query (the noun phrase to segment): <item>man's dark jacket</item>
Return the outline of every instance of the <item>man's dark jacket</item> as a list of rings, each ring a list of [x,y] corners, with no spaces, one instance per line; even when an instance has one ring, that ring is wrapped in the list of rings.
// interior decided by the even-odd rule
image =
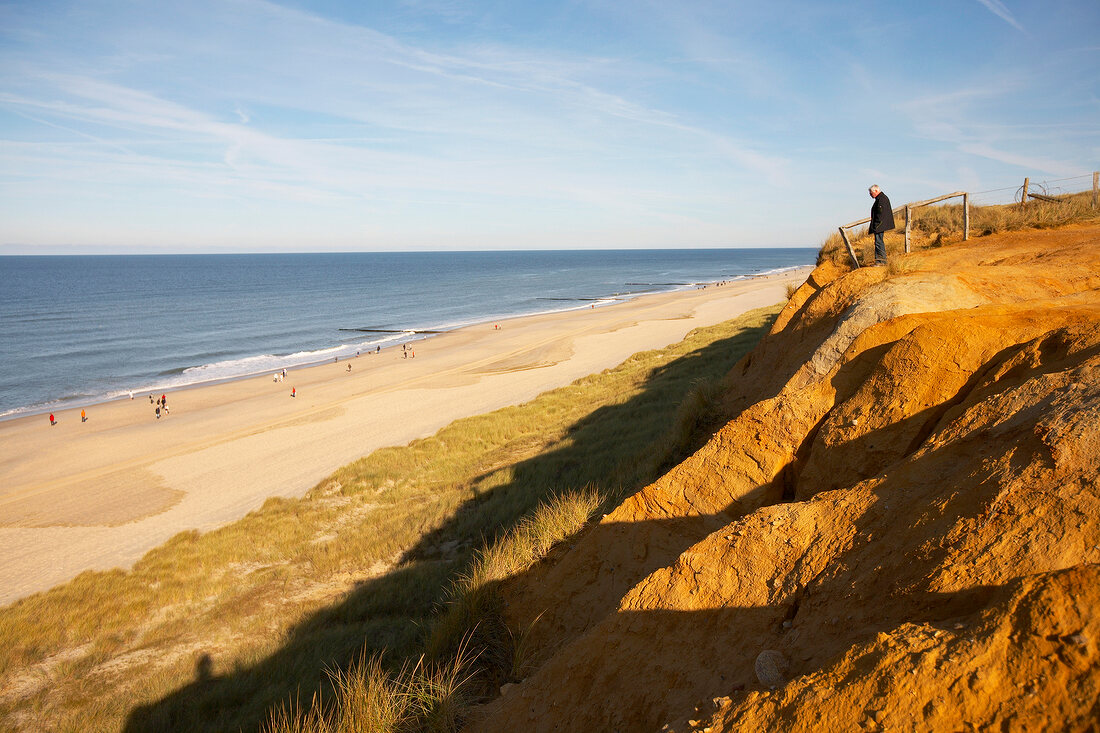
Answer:
[[[891,205],[889,199],[884,192],[880,191],[874,200],[871,210],[871,218],[869,230],[869,234],[881,233],[895,228],[894,218]]]

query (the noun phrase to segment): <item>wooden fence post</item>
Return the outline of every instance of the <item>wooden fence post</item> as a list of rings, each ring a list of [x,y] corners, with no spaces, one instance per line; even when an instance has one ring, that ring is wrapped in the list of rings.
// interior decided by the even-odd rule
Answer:
[[[963,225],[964,242],[969,239],[970,218],[969,205],[969,194],[964,192],[963,196],[964,220]]]
[[[1021,204],[1026,204],[1028,199],[1029,177],[1025,177],[1022,190]]]
[[[843,227],[838,227],[838,229],[846,246],[853,263],[855,269],[860,269],[860,265],[858,259]]]
[[[1094,209],[1098,207],[1098,192],[1100,192],[1100,172],[1094,171],[1093,176],[1093,187],[1092,206]]]
[[[910,242],[911,220],[911,207],[906,203],[905,210],[905,233],[904,250],[907,255],[911,250]]]

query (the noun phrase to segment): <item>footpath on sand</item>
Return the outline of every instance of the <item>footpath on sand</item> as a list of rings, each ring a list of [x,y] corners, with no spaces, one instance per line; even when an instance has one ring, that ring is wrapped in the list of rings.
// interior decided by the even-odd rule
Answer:
[[[783,301],[787,284],[804,282],[810,268],[703,289],[647,296],[610,307],[536,316],[467,328],[416,343],[416,359],[403,359],[399,349],[357,357],[350,373],[345,362],[294,370],[280,384],[268,375],[171,393],[171,414],[157,420],[142,399],[120,400],[86,408],[89,420],[81,422],[78,409],[57,412],[55,426],[43,414],[0,423],[0,603],[4,604],[71,579],[82,571],[129,567],[147,551],[186,529],[206,531],[236,520],[274,496],[299,497],[334,470],[374,450],[430,435],[453,420],[524,402],[545,391],[618,364],[637,351],[658,348],[682,339],[691,329],[728,320],[745,311]]]

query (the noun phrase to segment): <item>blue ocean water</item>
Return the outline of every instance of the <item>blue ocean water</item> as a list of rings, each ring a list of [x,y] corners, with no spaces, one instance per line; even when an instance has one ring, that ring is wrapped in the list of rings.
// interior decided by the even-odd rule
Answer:
[[[816,248],[778,249],[548,251],[211,255],[0,256],[0,419],[98,402],[140,392],[159,391],[304,365],[426,337],[424,333],[515,316],[608,304],[642,294],[688,288],[704,283],[739,279],[814,263]]]

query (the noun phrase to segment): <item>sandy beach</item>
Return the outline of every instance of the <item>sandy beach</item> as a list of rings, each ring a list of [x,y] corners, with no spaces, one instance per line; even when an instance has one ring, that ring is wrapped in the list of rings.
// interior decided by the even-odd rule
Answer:
[[[89,419],[82,423],[79,408],[56,413],[58,424],[51,426],[46,414],[0,422],[0,605],[54,586],[85,571],[129,567],[147,551],[184,530],[207,531],[238,519],[273,496],[300,497],[332,471],[379,448],[430,435],[453,420],[520,403],[586,375],[614,366],[636,352],[675,343],[692,329],[730,319],[743,312],[784,300],[786,284],[803,282],[811,267],[787,273],[688,291],[647,296],[607,307],[514,319],[447,333],[412,344],[414,358],[407,358],[400,347],[347,360],[294,370],[279,384],[267,375],[169,393],[170,415],[158,420],[147,394],[84,408]]]

